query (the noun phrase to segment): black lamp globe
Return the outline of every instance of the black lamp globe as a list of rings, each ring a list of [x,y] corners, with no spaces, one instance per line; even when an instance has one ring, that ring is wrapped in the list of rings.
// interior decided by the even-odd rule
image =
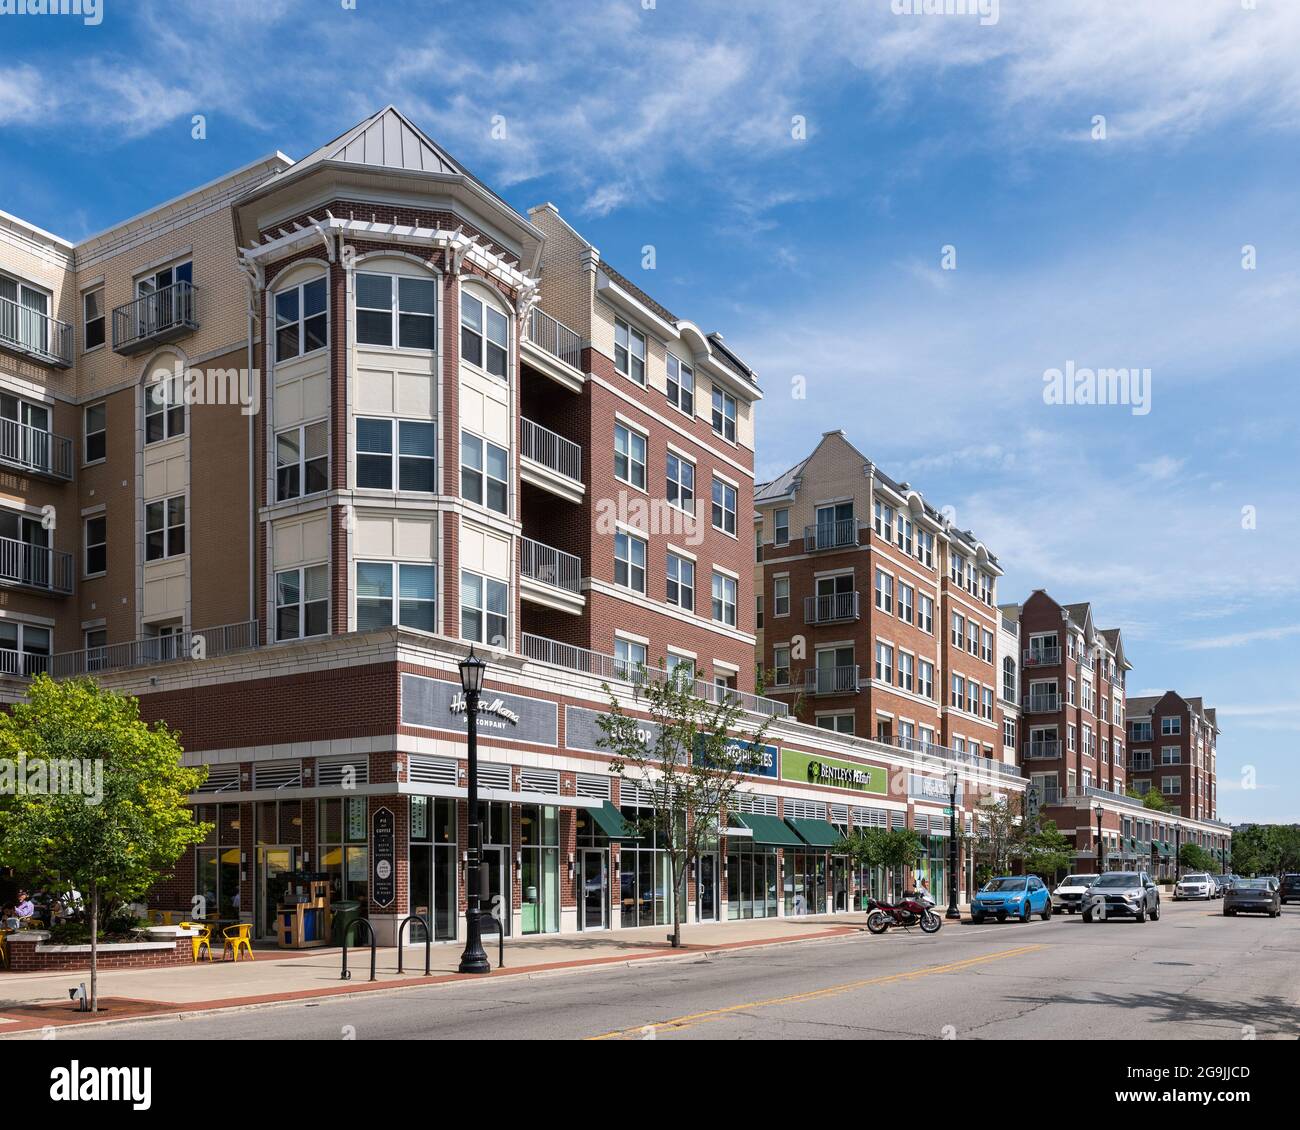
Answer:
[[[462,688],[466,694],[478,694],[482,690],[487,663],[475,654],[472,646],[469,655],[458,664]]]

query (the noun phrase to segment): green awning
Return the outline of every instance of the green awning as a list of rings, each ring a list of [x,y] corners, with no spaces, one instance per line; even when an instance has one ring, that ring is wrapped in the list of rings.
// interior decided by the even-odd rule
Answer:
[[[750,829],[753,834],[753,842],[772,846],[802,848],[804,844],[785,823],[776,816],[748,813],[733,813],[730,820],[736,825]]]
[[[839,830],[825,820],[787,817],[786,822],[808,846],[820,848],[830,848],[841,842],[843,837]]]
[[[636,839],[636,830],[629,827],[619,811],[610,801],[606,800],[601,807],[587,810],[605,835],[611,840]]]

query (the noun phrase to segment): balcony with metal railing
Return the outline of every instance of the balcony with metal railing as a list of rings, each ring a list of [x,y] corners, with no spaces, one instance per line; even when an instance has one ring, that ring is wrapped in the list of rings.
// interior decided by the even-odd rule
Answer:
[[[549,607],[572,613],[580,613],[585,604],[581,583],[582,563],[579,557],[525,536],[520,537],[521,597]]]
[[[635,684],[648,681],[662,682],[669,677],[669,672],[660,668],[642,667],[612,656],[529,633],[522,633],[521,651],[528,659],[603,679]],[[694,694],[709,702],[731,701],[747,711],[782,718],[790,712],[788,705],[770,698],[717,685],[699,678],[694,685]]]
[[[121,643],[57,654],[50,658],[48,669],[53,678],[77,677],[178,661],[196,661],[255,650],[260,647],[259,621],[248,621],[199,630],[187,629],[167,635],[147,637]]]
[[[73,445],[71,439],[7,418],[0,418],[0,464],[33,474],[63,481],[71,481],[73,477]]]
[[[67,595],[73,593],[74,579],[73,556],[69,553],[11,538],[0,538],[0,583],[13,585],[59,595]]]
[[[182,337],[199,328],[199,290],[190,281],[179,281],[113,309],[113,350],[121,354],[130,356]]]
[[[1023,651],[1022,660],[1022,665],[1025,669],[1036,667],[1055,666],[1061,663],[1061,650],[1059,646],[1049,646],[1047,647],[1033,647]]]
[[[73,362],[73,331],[70,325],[8,298],[0,297],[0,346],[35,360],[62,368],[69,368]]]
[[[842,666],[810,668],[804,671],[804,693],[815,696],[853,694],[859,692],[859,664]]]
[[[535,305],[530,311],[527,327],[526,341],[580,373],[582,369],[580,335]]]
[[[1060,739],[1054,740],[1034,740],[1024,743],[1023,750],[1023,756],[1029,760],[1047,760],[1059,758],[1061,754],[1061,744]]]
[[[859,591],[811,596],[804,597],[804,615],[805,623],[811,625],[819,625],[859,620]]]
[[[985,773],[1017,779],[1023,776],[1019,767],[963,750],[956,750],[919,739],[895,735],[868,739],[877,743],[907,750],[929,758],[935,758],[967,765]]]
[[[1029,713],[1053,713],[1059,711],[1062,705],[1062,699],[1058,691],[1051,692],[1032,692],[1023,696],[1022,701],[1022,708]]]
[[[804,535],[805,553],[857,545],[858,540],[858,524],[855,517],[831,522],[820,522],[815,525],[805,527]]]
[[[582,451],[579,445],[525,417],[521,417],[521,476],[526,480],[571,500],[580,500],[585,490],[582,475]]]

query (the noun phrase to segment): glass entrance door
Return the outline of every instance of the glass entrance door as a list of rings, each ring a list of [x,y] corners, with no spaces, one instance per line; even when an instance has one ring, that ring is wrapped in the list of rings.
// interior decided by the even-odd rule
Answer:
[[[603,849],[583,849],[580,854],[581,862],[580,874],[582,885],[580,926],[581,930],[600,930],[608,927],[609,888],[608,881],[608,852]]]
[[[697,920],[701,922],[709,922],[718,920],[719,902],[719,878],[718,857],[716,853],[707,853],[699,857],[697,869]]]
[[[832,856],[833,911],[838,912],[847,911],[849,907],[849,861],[847,856]]]
[[[481,910],[489,912],[500,918],[506,937],[511,934],[512,918],[510,868],[510,854],[508,848],[500,846],[486,846],[481,850],[487,877],[487,890],[481,894]]]
[[[258,881],[260,894],[257,901],[258,919],[255,926],[259,938],[269,938],[274,937],[277,907],[284,901],[290,885],[290,876],[298,867],[299,848],[294,846],[278,847],[264,847],[258,847]]]

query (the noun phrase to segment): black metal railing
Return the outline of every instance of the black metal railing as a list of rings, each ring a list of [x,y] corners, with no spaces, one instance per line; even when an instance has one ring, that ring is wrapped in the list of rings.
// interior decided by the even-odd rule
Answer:
[[[581,338],[577,333],[537,307],[533,307],[530,313],[527,336],[530,341],[573,368],[581,371]]]
[[[543,584],[575,593],[581,593],[581,559],[574,555],[521,535],[521,575]]]
[[[805,552],[856,545],[858,538],[858,524],[855,518],[828,522],[821,522],[815,525],[806,527],[804,532]]]
[[[153,345],[172,340],[199,327],[198,289],[191,282],[181,281],[113,309],[113,350],[127,355],[139,352]]]
[[[72,593],[74,580],[73,557],[68,553],[10,538],[0,538],[0,580],[64,595]]]
[[[38,360],[65,368],[70,367],[73,360],[73,346],[72,327],[39,311],[31,309],[11,299],[0,297],[0,344]]]
[[[527,418],[521,418],[521,455],[571,480],[582,483],[582,451],[579,445]]]
[[[46,475],[69,481],[73,479],[73,456],[71,439],[6,418],[0,418],[0,462],[34,473]]]
[[[856,693],[859,688],[859,666],[855,664],[843,666],[811,668],[804,671],[804,683],[805,693],[812,695],[825,695],[851,693]]]
[[[859,591],[842,593],[808,596],[804,598],[804,616],[806,624],[822,624],[859,619]]]

